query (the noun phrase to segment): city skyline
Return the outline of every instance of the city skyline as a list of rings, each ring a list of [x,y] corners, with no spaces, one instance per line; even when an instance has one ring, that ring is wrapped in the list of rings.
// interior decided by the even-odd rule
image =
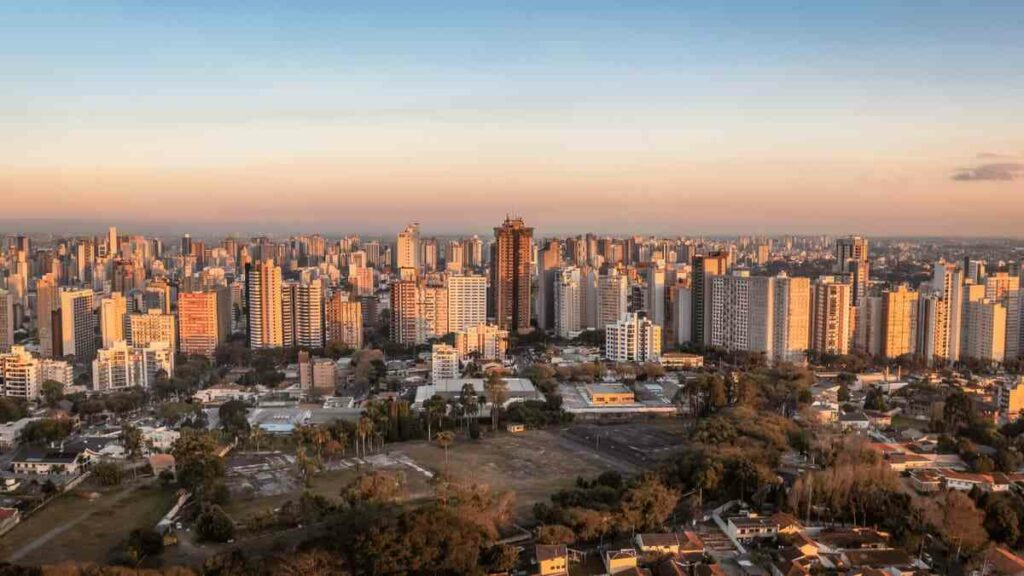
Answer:
[[[725,6],[593,3],[423,6],[400,2],[372,8],[313,4],[302,8],[259,5],[243,13],[241,5],[154,7],[97,3],[86,8],[68,3],[1,7],[0,18],[9,25],[0,39],[0,63],[6,72],[0,93],[0,118],[9,137],[0,142],[0,196],[6,203],[4,230],[46,230],[58,222],[80,234],[88,223],[116,222],[127,230],[179,232],[183,221],[194,232],[284,233],[312,230],[391,234],[400,221],[420,221],[426,234],[484,233],[500,213],[521,213],[541,235],[587,232],[672,234],[863,234],[875,236],[1019,236],[1024,142],[1010,121],[1024,111],[1020,30],[1024,7],[997,3],[892,6],[882,2],[844,6],[741,2]]]

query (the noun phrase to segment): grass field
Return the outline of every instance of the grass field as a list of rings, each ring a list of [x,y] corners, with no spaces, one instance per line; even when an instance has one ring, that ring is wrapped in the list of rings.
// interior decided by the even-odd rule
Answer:
[[[111,551],[125,540],[134,528],[153,528],[161,517],[171,508],[174,497],[173,491],[160,488],[157,484],[114,488],[99,488],[86,484],[53,501],[45,508],[21,523],[0,540],[0,559],[28,565],[52,564],[68,560],[103,562],[107,560]],[[87,498],[90,493],[100,494],[94,499]]]

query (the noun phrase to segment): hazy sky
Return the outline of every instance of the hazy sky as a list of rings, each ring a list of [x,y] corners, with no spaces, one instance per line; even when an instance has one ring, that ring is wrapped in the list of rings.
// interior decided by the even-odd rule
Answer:
[[[661,2],[588,0],[576,2],[263,2],[143,3],[39,2],[0,3],[0,219],[5,226],[42,219],[203,230],[398,231],[405,220],[419,220],[426,233],[488,230],[508,212],[520,213],[542,233],[583,231],[684,233],[815,232],[883,234],[975,234],[1024,236],[1024,2],[883,2]]]

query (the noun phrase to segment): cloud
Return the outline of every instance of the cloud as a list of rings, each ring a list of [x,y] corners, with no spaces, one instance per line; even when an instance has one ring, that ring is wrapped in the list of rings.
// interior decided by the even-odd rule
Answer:
[[[982,164],[972,168],[959,170],[951,178],[956,181],[1012,181],[1024,177],[1024,163],[1012,162],[1001,162],[995,163]]]
[[[1001,153],[987,152],[983,152],[976,155],[978,159],[987,160],[999,160],[1018,159],[1022,157],[1021,155],[1013,153]]]

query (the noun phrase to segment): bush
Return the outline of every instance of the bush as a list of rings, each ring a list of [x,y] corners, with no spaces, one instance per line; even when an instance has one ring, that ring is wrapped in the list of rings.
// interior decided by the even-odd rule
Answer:
[[[120,484],[123,478],[123,471],[119,465],[109,462],[101,462],[93,466],[93,473],[101,484],[105,486],[116,486]]]
[[[196,531],[201,540],[213,542],[226,542],[234,537],[234,524],[228,515],[218,505],[213,505],[205,508],[198,516],[196,522]]]

